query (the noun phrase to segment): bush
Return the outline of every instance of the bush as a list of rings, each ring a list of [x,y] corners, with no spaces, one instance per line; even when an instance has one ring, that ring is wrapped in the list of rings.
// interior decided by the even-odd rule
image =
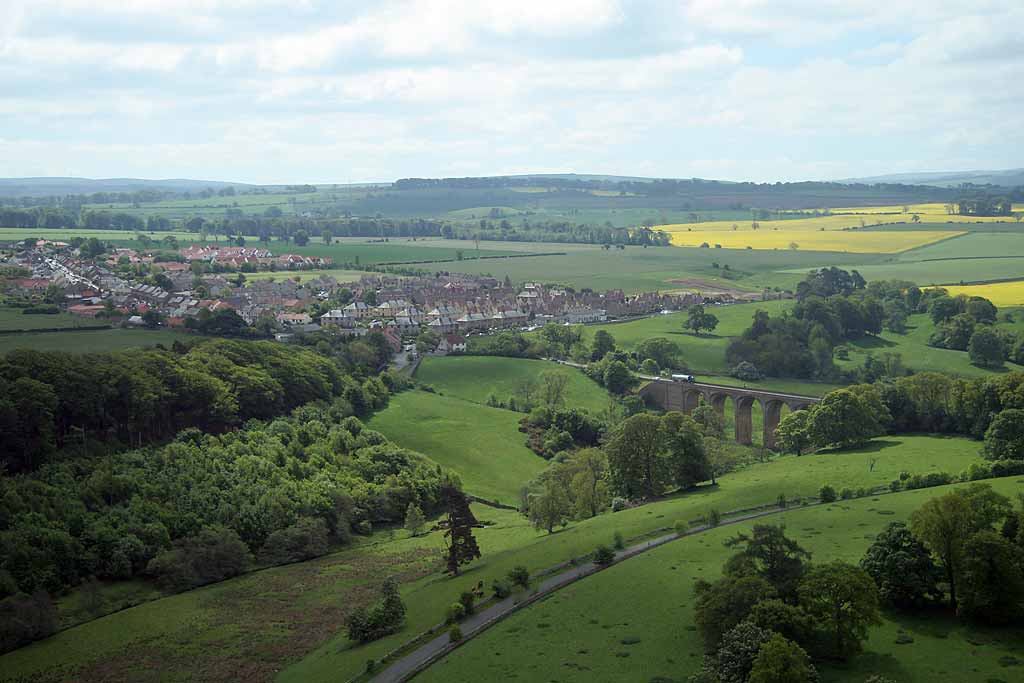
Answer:
[[[776,504],[780,508],[787,508],[787,500],[785,494],[780,493],[777,498]]]
[[[736,378],[745,381],[756,381],[763,379],[764,375],[760,372],[754,364],[748,361],[740,361],[730,370],[730,374]]]
[[[910,476],[904,483],[905,490],[912,490],[945,485],[953,483],[954,477],[950,474],[946,472],[934,472],[923,475],[916,474]]]
[[[854,492],[851,488],[845,487],[840,491],[839,497],[843,500],[848,500],[854,497]]]
[[[267,538],[260,552],[261,559],[270,564],[282,564],[306,560],[326,554],[328,550],[328,531],[326,523],[321,519],[304,518],[294,525],[271,533]]]
[[[474,613],[475,597],[474,593],[471,591],[465,591],[460,594],[459,603],[463,606],[465,615],[470,615]]]
[[[626,509],[630,507],[628,500],[624,498],[620,497],[613,497],[611,504],[611,508],[612,512],[618,512]]]
[[[463,638],[462,631],[458,625],[453,625],[449,631],[449,643],[455,643],[460,642]]]
[[[496,579],[492,583],[492,590],[494,597],[500,600],[508,597],[511,593],[511,587],[508,581]]]
[[[530,575],[528,569],[524,566],[519,565],[508,572],[508,579],[513,586],[519,586],[525,589],[529,589],[530,579]]]
[[[450,624],[454,624],[466,617],[466,613],[465,606],[460,602],[450,604],[446,611],[445,618],[446,623]]]
[[[617,550],[622,550],[625,546],[624,539],[620,531],[615,531],[613,538],[613,547]]]
[[[837,500],[837,495],[835,489],[829,485],[825,484],[819,491],[819,498],[822,503],[831,503]]]
[[[23,308],[22,314],[33,315],[52,315],[60,313],[60,309],[55,305],[34,305]]]
[[[690,524],[685,520],[677,520],[674,524],[674,530],[676,534],[681,536],[686,534],[690,528]]]
[[[0,653],[9,651],[31,642],[51,635],[57,631],[58,623],[57,611],[48,594],[42,589],[30,595],[19,593],[0,600]]]
[[[856,497],[860,498],[868,496],[871,492],[869,490],[863,487],[861,487],[856,490]]]
[[[705,524],[709,527],[717,527],[721,522],[722,517],[720,512],[716,509],[711,509],[705,517]]]
[[[360,642],[368,642],[396,632],[404,625],[406,610],[400,596],[397,583],[391,578],[384,580],[381,589],[381,599],[368,610],[361,608],[356,609],[349,617],[347,622],[349,639]]]
[[[594,552],[594,563],[600,566],[607,566],[614,562],[615,554],[613,550],[607,546],[603,545],[599,545]]]
[[[155,576],[158,584],[166,589],[182,590],[223,580],[241,574],[248,568],[251,557],[247,547],[233,530],[223,527],[206,527],[196,536],[188,537],[177,542],[172,550],[162,552],[149,562],[147,572]]]

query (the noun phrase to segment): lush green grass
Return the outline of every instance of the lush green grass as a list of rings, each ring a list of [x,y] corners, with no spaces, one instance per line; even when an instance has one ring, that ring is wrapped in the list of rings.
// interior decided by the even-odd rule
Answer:
[[[589,326],[585,326],[585,338],[588,343],[597,329],[605,329],[614,337],[618,348],[632,349],[641,342],[652,337],[665,337],[677,343],[682,348],[682,359],[694,373],[726,373],[728,369],[725,359],[725,350],[730,337],[741,334],[751,323],[754,313],[758,310],[764,310],[775,316],[791,305],[791,301],[771,301],[729,305],[708,308],[719,318],[719,324],[713,333],[704,333],[698,336],[684,331],[682,326],[688,315],[684,312],[656,316],[628,322]]]
[[[732,551],[722,541],[753,526],[748,523],[721,528],[670,544],[593,576],[507,619],[459,649],[416,679],[425,683],[494,680],[545,680],[556,671],[558,681],[617,681],[684,680],[700,667],[701,643],[693,625],[693,583],[698,579],[713,580]],[[942,617],[909,618],[890,614],[883,625],[872,630],[865,652],[844,669],[824,668],[823,681],[859,683],[872,673],[881,673],[904,683],[1010,680],[1016,673],[999,665],[1000,656],[1019,655],[1024,648],[1024,628],[1000,630],[979,629]],[[788,534],[812,552],[815,561],[840,559],[856,563],[873,538],[889,521],[906,518],[921,502],[947,491],[943,488],[847,501],[819,508],[795,509],[770,520],[786,526]],[[996,488],[1007,495],[1023,491],[1021,479],[992,481]],[[894,644],[898,629],[907,630],[915,641],[909,645]]]
[[[931,259],[954,259],[972,257],[1003,257],[1014,256],[1024,258],[1024,223],[1019,228],[1019,232],[974,232],[949,240],[905,252],[899,255],[900,261],[919,261]]]
[[[28,315],[24,314],[22,309],[16,308],[6,308],[0,307],[0,331],[17,331],[43,329],[66,328],[98,327],[107,325],[106,321],[83,318],[64,313],[52,314],[32,314]]]
[[[99,329],[99,330],[33,333],[0,335],[0,354],[19,348],[27,348],[44,351],[62,351],[74,353],[83,353],[111,351],[162,344],[169,347],[174,341],[195,338],[188,333],[165,330],[117,329]]]
[[[972,365],[967,352],[932,347],[927,345],[928,338],[936,328],[927,314],[916,314],[909,317],[909,328],[906,334],[895,334],[887,331],[876,337],[866,337],[862,340],[846,344],[850,350],[849,361],[835,361],[842,366],[862,365],[865,357],[869,352],[877,355],[884,352],[893,352],[901,354],[904,364],[916,371],[934,371],[971,377],[990,376],[999,372]],[[1024,370],[1022,366],[1007,362],[1003,372],[1013,370]]]
[[[0,242],[15,240],[20,240],[32,237],[54,241],[67,241],[74,237],[95,237],[103,241],[134,240],[137,234],[144,231],[94,230],[73,228],[69,229],[29,229],[0,227]],[[179,239],[184,239],[197,237],[194,233],[178,231],[171,231],[167,232],[154,232],[146,233],[157,239],[172,235]]]
[[[861,451],[800,457],[784,456],[720,478],[718,487],[708,487],[636,508],[576,523],[551,535],[534,531],[522,517],[497,511],[487,511],[485,517],[497,523],[487,530],[485,553],[462,577],[442,581],[430,578],[410,587],[405,594],[410,625],[402,633],[359,648],[352,648],[343,633],[336,636],[307,658],[282,672],[281,681],[332,681],[359,673],[369,658],[378,658],[422,630],[437,623],[447,606],[458,593],[482,579],[487,583],[517,565],[525,565],[533,572],[591,552],[598,543],[610,543],[615,530],[630,539],[672,525],[676,519],[695,519],[713,507],[725,512],[771,502],[782,492],[790,497],[814,495],[824,482],[839,486],[865,486],[885,484],[902,470],[913,472],[960,469],[978,458],[978,443],[965,440],[918,436],[890,437]],[[869,462],[877,458],[873,472]]]
[[[342,681],[362,671],[368,658],[378,658],[439,621],[447,605],[476,582],[504,575],[511,567],[521,564],[535,572],[590,552],[599,543],[609,543],[615,530],[630,538],[672,525],[676,519],[694,519],[713,507],[725,511],[771,502],[781,491],[791,497],[813,495],[825,481],[837,486],[865,486],[885,483],[901,470],[924,472],[938,469],[956,471],[977,458],[978,444],[967,440],[911,436],[888,438],[861,451],[797,457],[787,455],[720,478],[718,485],[621,512],[601,515],[550,535],[535,531],[520,514],[474,505],[476,516],[492,524],[476,532],[484,555],[461,576],[450,580],[413,551],[439,551],[443,541],[437,533],[418,539],[401,539],[372,548],[356,548],[308,562],[264,571],[143,605],[99,619],[0,658],[0,679],[48,671],[47,681],[63,666],[64,678],[102,677],[149,681],[266,679],[277,669],[282,681]],[[347,610],[370,599],[367,589],[389,574],[401,576],[409,623],[402,632],[365,646],[352,646],[340,626]],[[406,409],[404,399],[419,396],[461,406],[466,420],[478,425],[487,409],[455,399],[407,392],[393,399],[394,424],[401,426]],[[690,596],[690,582],[680,582],[680,591]],[[681,620],[673,632],[681,634],[687,622]],[[503,470],[494,468],[491,476],[501,478]],[[677,603],[661,602],[659,611]],[[873,472],[868,466],[877,457]]]
[[[467,491],[487,499],[514,505],[523,486],[546,466],[546,461],[527,449],[525,435],[518,431],[518,422],[522,414],[423,391],[408,391],[393,397],[387,409],[376,414],[368,423],[371,428],[382,432],[391,440],[407,448],[421,452],[459,474]]]
[[[577,407],[596,412],[607,408],[611,399],[604,389],[577,369],[537,360],[476,356],[425,357],[417,370],[417,379],[433,386],[446,395],[483,404],[491,394],[503,402],[516,394],[518,387],[524,382],[531,379],[540,385],[540,375],[545,372],[562,373],[568,378],[565,395],[566,407]]]

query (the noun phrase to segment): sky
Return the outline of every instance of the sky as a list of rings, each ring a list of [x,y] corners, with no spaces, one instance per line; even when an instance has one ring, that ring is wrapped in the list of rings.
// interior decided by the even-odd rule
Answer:
[[[1024,167],[1024,42],[1024,3],[1004,0],[503,0],[374,0],[3,0],[0,15],[0,176],[196,178],[259,183],[388,181],[398,178],[567,172],[763,181],[843,178],[900,172]]]

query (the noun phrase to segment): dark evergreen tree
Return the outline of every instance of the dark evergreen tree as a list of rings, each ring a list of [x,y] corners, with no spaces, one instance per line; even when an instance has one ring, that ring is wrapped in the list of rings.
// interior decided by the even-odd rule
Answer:
[[[479,523],[471,511],[467,497],[457,486],[450,482],[444,486],[442,493],[447,507],[447,528],[445,532],[446,543],[448,547],[447,567],[449,574],[458,575],[460,571],[460,566],[481,557],[481,552],[472,531]]]

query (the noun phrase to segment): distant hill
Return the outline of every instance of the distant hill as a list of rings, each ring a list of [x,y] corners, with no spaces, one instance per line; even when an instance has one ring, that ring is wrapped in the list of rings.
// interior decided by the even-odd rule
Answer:
[[[141,190],[158,190],[174,192],[199,191],[208,188],[218,189],[228,186],[241,187],[255,187],[244,183],[186,179],[146,179],[124,178],[96,179],[69,177],[27,177],[25,178],[0,178],[0,196],[42,196],[76,194],[89,194],[99,192],[131,192]]]
[[[913,185],[925,185],[939,187],[955,187],[965,184],[1013,187],[1024,185],[1024,168],[1017,169],[907,173],[884,175],[840,180],[835,182],[851,184],[858,183],[876,184],[881,183],[889,184],[893,183]]]

